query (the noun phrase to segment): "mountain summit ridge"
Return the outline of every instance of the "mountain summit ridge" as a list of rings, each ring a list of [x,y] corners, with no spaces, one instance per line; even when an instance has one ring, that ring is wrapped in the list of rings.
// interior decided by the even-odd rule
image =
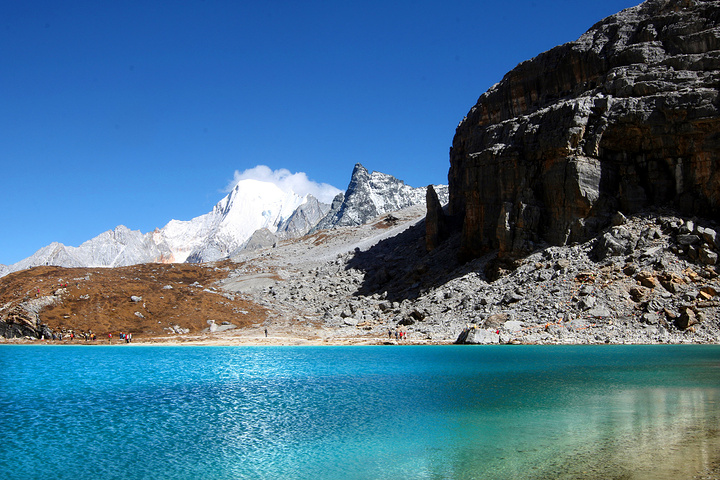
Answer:
[[[381,214],[424,202],[425,188],[412,188],[393,176],[377,172],[370,173],[360,164],[356,164],[350,184],[340,203],[329,205],[308,194],[302,196],[287,188],[282,188],[271,182],[243,178],[207,213],[189,220],[170,220],[165,226],[146,233],[120,225],[74,247],[55,242],[40,249],[31,256],[9,266],[0,265],[0,277],[12,272],[38,266],[87,267],[116,267],[155,262],[164,263],[203,263],[227,258],[245,248],[255,232],[263,231],[264,241],[272,245],[271,236],[281,239],[299,238],[313,230],[361,224]],[[440,191],[447,191],[447,186],[439,186]]]
[[[362,224],[382,214],[403,209],[413,205],[424,204],[426,195],[426,187],[412,187],[391,175],[375,171],[371,173],[359,162],[354,168],[349,185],[345,193],[338,194],[334,200],[328,213],[311,231],[316,231],[341,226],[352,226]],[[434,185],[435,189],[438,193],[441,203],[446,204],[448,200],[448,190],[446,185]]]

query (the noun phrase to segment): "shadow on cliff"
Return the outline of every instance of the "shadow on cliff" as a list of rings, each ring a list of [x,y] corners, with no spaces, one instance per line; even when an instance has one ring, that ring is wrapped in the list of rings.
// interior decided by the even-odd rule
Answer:
[[[366,296],[378,294],[390,301],[402,302],[407,299],[416,299],[427,290],[441,286],[453,278],[464,274],[475,265],[464,268],[458,257],[460,238],[459,233],[452,234],[440,245],[431,252],[427,252],[425,240],[425,219],[395,236],[381,241],[366,251],[356,250],[353,257],[347,264],[347,269],[356,269],[365,273],[364,280],[356,294]]]

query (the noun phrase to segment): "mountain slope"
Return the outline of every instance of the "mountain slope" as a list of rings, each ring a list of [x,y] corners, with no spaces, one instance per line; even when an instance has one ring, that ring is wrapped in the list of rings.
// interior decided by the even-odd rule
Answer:
[[[161,261],[173,255],[164,242],[157,242],[152,237],[139,231],[133,231],[122,225],[112,230],[106,231],[94,238],[85,242],[78,247],[66,246],[60,243],[55,242],[39,250],[33,255],[11,266],[9,271],[16,271],[40,265],[59,265],[69,267],[114,267],[153,261]]]

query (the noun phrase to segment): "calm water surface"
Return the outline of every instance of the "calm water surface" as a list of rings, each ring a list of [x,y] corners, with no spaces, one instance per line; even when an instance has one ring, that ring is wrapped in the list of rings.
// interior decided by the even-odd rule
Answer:
[[[154,347],[132,346],[0,346],[0,477],[10,479],[314,479],[544,479],[569,478],[637,479],[688,478],[720,455],[720,346],[496,346],[380,347]]]

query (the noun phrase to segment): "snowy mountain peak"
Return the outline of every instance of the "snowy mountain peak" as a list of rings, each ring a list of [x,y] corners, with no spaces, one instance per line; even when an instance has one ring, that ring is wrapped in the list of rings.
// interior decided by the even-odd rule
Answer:
[[[173,253],[176,261],[205,262],[224,258],[242,246],[257,230],[266,229],[275,234],[279,229],[293,214],[298,208],[307,202],[310,195],[303,197],[289,190],[284,190],[273,183],[250,179],[240,180],[228,195],[218,202],[210,213],[181,224],[171,222],[164,229],[166,242]],[[192,244],[192,248],[187,247]]]
[[[359,225],[365,223],[371,219],[388,212],[395,211],[414,205],[424,204],[426,196],[426,187],[415,188],[407,185],[402,181],[391,175],[378,172],[370,172],[362,165],[358,163],[354,168],[350,182],[344,195],[338,195],[335,199],[329,212],[318,224],[313,231],[340,226],[346,226]],[[446,204],[448,200],[448,186],[438,185],[435,188],[442,204]]]
[[[250,244],[254,246],[272,245],[275,239],[296,238],[316,230],[364,223],[381,214],[425,202],[425,188],[413,188],[392,176],[378,172],[370,172],[360,164],[356,164],[347,191],[337,195],[331,205],[320,202],[310,194],[303,196],[270,182],[250,179],[241,180],[207,213],[187,221],[171,220],[163,227],[145,234],[121,225],[75,247],[54,243],[39,250],[33,255],[11,266],[0,266],[0,275],[40,265],[56,265],[68,267],[113,267],[152,262],[207,262],[225,258]],[[447,186],[435,186],[441,202],[447,203]],[[252,241],[253,234],[260,231]]]
[[[246,179],[238,182],[228,195],[215,205],[213,212],[222,215],[227,215],[232,210],[238,208],[238,204],[259,204],[266,201],[274,203],[280,199],[287,200],[291,203],[295,203],[300,197],[293,192],[283,190],[273,183],[250,179]]]

